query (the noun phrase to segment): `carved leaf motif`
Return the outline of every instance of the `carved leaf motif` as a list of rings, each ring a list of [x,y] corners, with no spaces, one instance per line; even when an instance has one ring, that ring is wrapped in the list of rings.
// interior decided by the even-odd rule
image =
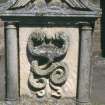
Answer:
[[[87,6],[85,1],[81,0],[60,0],[62,3],[63,4],[64,3],[68,5],[70,7],[74,9],[80,9],[85,10],[89,10],[91,9]],[[38,0],[18,0],[9,8],[12,9],[21,8],[29,4],[29,3],[33,3]],[[53,1],[55,1],[55,2],[59,0],[44,0],[46,3],[47,4],[48,4]],[[40,0],[40,2],[41,2],[41,1]]]
[[[88,9],[88,7],[80,0],[61,0],[70,6],[71,7],[77,9],[75,8],[80,9]]]
[[[36,0],[17,0],[14,5],[10,7],[11,9],[16,8],[24,7],[26,5],[30,3],[32,3]]]
[[[13,5],[13,1],[11,0],[0,0],[0,11],[4,11],[8,9],[9,7]]]

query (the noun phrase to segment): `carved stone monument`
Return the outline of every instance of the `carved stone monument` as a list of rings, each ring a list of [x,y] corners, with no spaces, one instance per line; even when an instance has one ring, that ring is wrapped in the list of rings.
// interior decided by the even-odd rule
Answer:
[[[18,101],[19,98],[26,93],[31,98],[35,99],[35,102],[42,102],[41,105],[45,105],[45,100],[49,101],[50,105],[60,105],[62,102],[62,105],[71,105],[70,100],[74,100],[76,102],[73,104],[84,105],[90,104],[90,76],[91,72],[92,44],[92,32],[94,25],[96,19],[101,16],[101,10],[93,4],[87,0],[6,0],[4,1],[0,0],[0,16],[5,23],[5,42],[6,54],[5,52],[6,60],[6,93],[5,97],[6,101]],[[75,87],[75,91],[71,89],[71,80],[74,87]],[[75,72],[74,80],[71,74]],[[25,60],[21,59],[26,59],[28,63],[23,64]],[[75,55],[69,55],[72,51]],[[68,94],[72,90],[73,95]],[[69,31],[73,28],[76,29],[73,31]],[[72,41],[76,36],[77,40]],[[51,104],[52,100],[56,103]],[[73,47],[77,48],[73,51]],[[25,52],[22,56],[22,51]],[[29,34],[28,29],[31,30]],[[23,33],[20,32],[24,29]],[[74,46],[71,48],[70,50],[70,46]],[[73,63],[69,63],[73,60]],[[76,70],[75,67],[76,64]],[[75,44],[73,45],[70,44]]]

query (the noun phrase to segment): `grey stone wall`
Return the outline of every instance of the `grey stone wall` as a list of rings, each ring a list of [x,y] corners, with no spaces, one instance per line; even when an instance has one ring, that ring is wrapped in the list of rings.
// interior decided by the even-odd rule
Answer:
[[[90,1],[99,7],[100,7],[100,0],[90,0]]]
[[[3,64],[5,64],[4,51],[5,53],[4,48],[4,26],[3,22],[0,22],[0,99],[4,99],[5,93],[5,65]]]
[[[93,35],[93,55],[95,56],[99,55],[98,56],[102,54],[102,52],[101,45],[102,47],[101,43],[102,45],[101,38],[101,19],[100,18],[96,20],[98,21],[95,22],[95,25]],[[100,7],[100,5],[101,1],[99,0],[89,0],[91,1],[96,5],[98,6],[96,7]],[[103,0],[103,1],[104,1],[105,0]]]
[[[102,53],[101,48],[101,19],[100,18],[98,19],[97,20],[95,24],[93,35],[93,54],[94,56],[101,55],[101,51]]]

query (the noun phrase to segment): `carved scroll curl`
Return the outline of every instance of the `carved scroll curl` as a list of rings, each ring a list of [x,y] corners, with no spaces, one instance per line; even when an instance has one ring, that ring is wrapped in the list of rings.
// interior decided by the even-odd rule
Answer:
[[[61,97],[61,95],[58,88],[57,87],[61,88],[60,87],[65,83],[67,79],[68,69],[67,65],[63,62],[60,61],[63,59],[60,59],[58,62],[57,59],[60,58],[62,58],[67,52],[69,45],[69,38],[67,34],[63,32],[59,32],[55,34],[55,37],[49,38],[48,39],[46,33],[42,32],[35,32],[31,34],[28,41],[28,50],[32,56],[37,57],[41,57],[39,58],[43,59],[43,57],[48,59],[47,63],[43,66],[39,65],[39,61],[34,59],[31,63],[31,69],[29,77],[29,82],[31,86],[37,90],[39,91],[35,92],[38,94],[36,95],[41,97],[45,95],[45,90],[44,90],[47,84],[46,85],[46,80],[50,81],[49,82],[50,87],[54,90],[56,90],[56,96],[57,98]]]

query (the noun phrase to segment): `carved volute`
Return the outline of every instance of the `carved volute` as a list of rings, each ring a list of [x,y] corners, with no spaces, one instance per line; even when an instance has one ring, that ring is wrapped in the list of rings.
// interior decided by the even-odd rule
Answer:
[[[48,36],[46,33],[42,32],[33,32],[30,36],[28,42],[28,50],[31,55],[35,57],[36,58],[32,60],[31,64],[31,68],[29,79],[29,84],[33,87],[35,91],[37,96],[40,97],[44,97],[46,94],[45,90],[48,80],[49,85],[51,88],[51,89],[55,90],[55,94],[50,94],[53,96],[57,98],[60,98],[61,96],[60,89],[61,91],[62,84],[63,86],[67,79],[68,69],[68,65],[67,67],[66,63],[62,62],[62,60],[66,54],[68,50],[69,44],[69,36],[65,34],[67,33],[61,32],[56,33],[54,37],[50,38],[46,37]],[[42,60],[44,64],[41,64],[40,61],[42,62]],[[47,62],[45,62],[45,59],[47,59]],[[44,66],[44,67],[41,66],[45,65]]]

